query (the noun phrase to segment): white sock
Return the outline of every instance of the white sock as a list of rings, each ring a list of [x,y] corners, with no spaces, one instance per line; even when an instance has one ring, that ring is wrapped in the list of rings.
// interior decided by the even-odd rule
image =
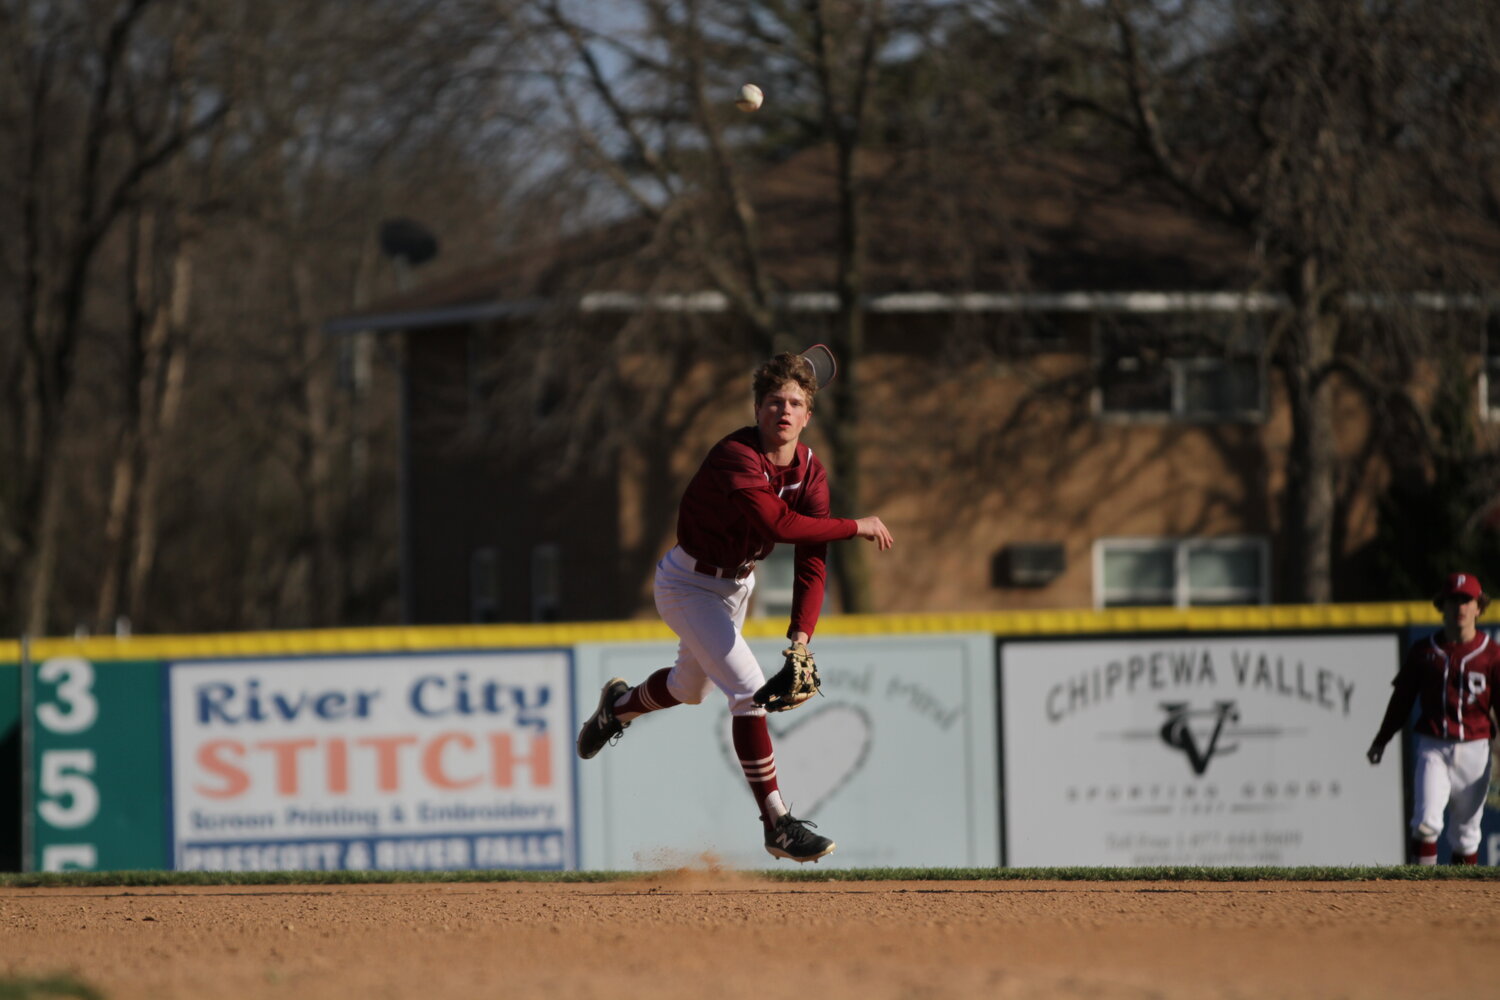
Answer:
[[[764,811],[773,821],[790,812],[782,799],[780,792],[776,790],[768,794],[763,801]]]

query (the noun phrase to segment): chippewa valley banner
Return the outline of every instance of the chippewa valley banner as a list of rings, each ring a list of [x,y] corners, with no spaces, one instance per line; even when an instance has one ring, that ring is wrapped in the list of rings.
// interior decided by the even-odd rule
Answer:
[[[1401,768],[1396,759],[1383,768],[1370,767],[1363,755],[1384,711],[1399,655],[1396,637],[1389,634],[1011,642],[1002,644],[1002,772],[1005,864],[1016,866],[1089,865],[1271,865],[1400,864],[1404,859]]]

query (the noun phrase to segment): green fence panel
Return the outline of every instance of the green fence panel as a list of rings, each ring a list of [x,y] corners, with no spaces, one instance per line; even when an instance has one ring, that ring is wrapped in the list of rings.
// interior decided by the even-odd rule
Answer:
[[[102,870],[167,868],[163,666],[159,661],[95,663],[81,657],[63,656],[32,664],[31,770],[33,806],[26,812],[33,825],[28,867],[35,870]]]
[[[20,669],[17,663],[0,663],[0,777],[0,825],[0,871],[18,871],[21,866],[21,835],[22,795],[20,786],[21,766],[21,744]]]

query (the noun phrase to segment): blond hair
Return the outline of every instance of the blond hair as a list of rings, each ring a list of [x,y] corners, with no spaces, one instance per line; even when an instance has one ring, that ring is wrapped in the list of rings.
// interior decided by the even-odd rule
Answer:
[[[767,395],[788,383],[793,383],[802,388],[810,412],[818,389],[815,372],[811,363],[799,354],[786,352],[777,355],[756,370],[753,377],[754,406],[759,407]]]

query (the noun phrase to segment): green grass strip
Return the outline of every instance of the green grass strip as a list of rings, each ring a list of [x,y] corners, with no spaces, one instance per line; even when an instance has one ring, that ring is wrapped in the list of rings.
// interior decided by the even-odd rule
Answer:
[[[1006,882],[1024,881],[1113,882],[1272,882],[1443,881],[1500,881],[1500,868],[1489,866],[1406,866],[1201,867],[900,868],[822,869],[812,866],[795,869],[735,870],[728,873],[780,882],[949,882],[953,881]],[[688,868],[658,871],[574,871],[552,872],[493,870],[425,872],[389,871],[184,872],[156,871],[0,873],[0,888],[330,885],[481,883],[600,883],[651,880],[688,874],[716,874],[711,869]]]
[[[0,977],[0,1000],[44,1000],[48,998],[75,998],[79,1000],[102,1000],[102,994],[87,984],[68,974],[43,977]]]

